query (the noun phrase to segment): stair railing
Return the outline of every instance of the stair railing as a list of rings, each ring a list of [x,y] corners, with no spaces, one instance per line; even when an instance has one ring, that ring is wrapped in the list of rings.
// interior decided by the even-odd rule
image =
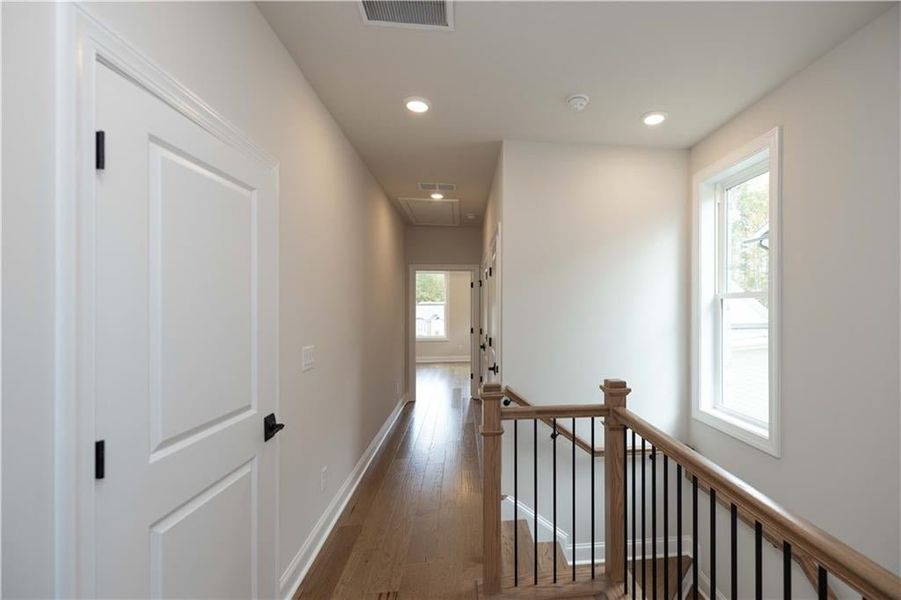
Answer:
[[[556,543],[557,527],[557,438],[561,436],[571,443],[573,489],[575,493],[577,446],[595,456],[595,420],[605,417],[605,452],[607,460],[621,465],[625,452],[622,435],[611,435],[616,430],[616,420],[609,418],[610,406],[624,406],[626,394],[630,393],[624,382],[611,382],[605,394],[606,404],[533,406],[527,403],[510,390],[503,390],[499,384],[484,384],[481,393],[483,416],[482,428],[484,460],[483,469],[483,575],[482,588],[487,596],[499,592],[502,586],[501,532],[501,437],[504,433],[503,422],[508,420],[512,429],[514,449],[513,458],[514,518],[516,522],[519,504],[518,483],[518,442],[520,421],[530,421],[533,440],[533,515],[535,532],[531,584],[539,584],[538,565],[538,440],[539,422],[550,427],[554,460],[552,464],[553,506],[552,532]],[[604,518],[621,524],[623,517],[615,511],[623,511],[622,494],[617,485],[617,474],[605,468],[605,489]],[[592,459],[590,491],[587,508],[591,516],[590,534],[591,544],[590,579],[596,580],[595,534],[596,504],[595,498],[596,466]],[[623,581],[625,570],[623,560],[624,552],[615,552],[612,558],[608,549],[605,581]],[[514,526],[512,586],[519,587],[520,578],[518,527]],[[606,527],[605,549],[624,547],[623,529]],[[576,580],[576,561],[573,555],[572,571],[563,576],[554,557],[552,584]],[[590,419],[591,441],[585,442],[575,434],[577,419]],[[572,538],[575,543],[576,496],[573,492],[571,510],[573,527]],[[505,397],[516,397],[518,406],[500,406]],[[564,419],[572,425],[569,429],[563,425]],[[619,571],[619,580],[614,578]]]
[[[901,579],[836,538],[790,512],[742,480],[628,410],[625,403],[630,390],[624,381],[609,379],[601,386],[605,402],[601,405],[530,405],[508,388],[504,390],[499,384],[485,384],[482,389],[484,450],[483,481],[483,592],[489,596],[502,591],[501,535],[501,439],[504,421],[511,421],[515,439],[519,420],[530,419],[537,452],[538,421],[549,424],[554,432],[554,466],[556,470],[556,433],[562,433],[556,419],[571,419],[573,466],[578,437],[575,433],[575,418],[591,418],[591,441],[578,444],[597,450],[594,441],[594,418],[603,418],[605,558],[601,577],[607,582],[607,595],[641,598],[657,597],[657,515],[661,512],[657,501],[657,467],[662,457],[663,495],[662,512],[663,556],[668,557],[671,528],[668,479],[671,461],[675,466],[676,500],[676,553],[681,571],[683,517],[682,484],[684,477],[691,484],[691,598],[700,598],[698,538],[698,490],[707,494],[709,502],[709,555],[706,566],[710,575],[706,590],[718,591],[716,563],[716,506],[728,505],[730,517],[730,558],[729,597],[738,598],[737,528],[739,520],[753,527],[755,540],[753,584],[755,598],[763,598],[762,540],[781,548],[783,556],[782,578],[783,598],[792,598],[791,563],[796,560],[814,584],[819,600],[833,598],[828,579],[831,574],[867,599],[901,599]],[[650,570],[648,574],[646,481],[647,461],[651,470],[650,517]],[[595,578],[594,535],[594,464],[592,460],[591,496],[592,524],[591,575]],[[669,590],[669,560],[663,560],[663,597],[669,599],[680,590]],[[505,397],[512,397],[518,406],[500,406]],[[538,506],[533,509],[537,544]],[[554,529],[556,537],[556,493],[554,489]],[[537,551],[533,582],[538,584]],[[519,567],[514,567],[514,585],[518,584]],[[533,459],[537,487],[537,454]],[[558,582],[555,559],[553,584]],[[640,493],[641,507],[636,505]]]

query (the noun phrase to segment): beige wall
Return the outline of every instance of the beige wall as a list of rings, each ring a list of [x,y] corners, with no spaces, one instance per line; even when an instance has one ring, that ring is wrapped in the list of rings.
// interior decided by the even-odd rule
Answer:
[[[481,249],[481,230],[476,227],[437,227],[407,226],[405,232],[405,244],[406,260],[408,264],[442,264],[467,265],[480,263]]]
[[[245,132],[280,162],[280,420],[288,425],[279,438],[279,572],[291,584],[297,571],[287,570],[332,499],[403,394],[404,356],[404,228],[396,211],[253,4],[245,3],[110,4],[89,6],[101,20]],[[54,576],[53,455],[53,243],[55,6],[3,4],[3,382],[3,596],[52,597]],[[301,374],[301,347],[316,345],[316,369]],[[322,466],[329,468],[328,488],[321,494],[318,483]],[[22,448],[28,448],[28,461],[22,460]]]
[[[471,289],[470,284],[472,276],[470,271],[450,271],[448,286],[448,339],[441,341],[416,341],[416,354],[417,362],[435,362],[442,359],[448,359],[469,361],[471,348],[470,328],[471,324]]]
[[[700,451],[782,503],[892,570],[899,572],[899,467],[899,221],[899,17],[897,6],[696,145],[691,152],[691,171],[697,171],[774,126],[782,125],[783,298],[782,393],[782,458],[773,458],[697,421],[691,421],[691,441]],[[717,562],[727,568],[729,558],[724,553]]]

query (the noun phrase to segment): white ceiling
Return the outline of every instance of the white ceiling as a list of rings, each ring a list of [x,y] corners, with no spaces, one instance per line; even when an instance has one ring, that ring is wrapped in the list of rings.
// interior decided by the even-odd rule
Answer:
[[[263,2],[258,6],[390,198],[427,196],[416,189],[419,181],[455,182],[462,215],[476,213],[480,223],[502,139],[619,144],[658,147],[688,147],[890,7],[885,3],[853,2],[652,3],[528,2],[462,2],[454,2],[454,32],[364,25],[357,2]],[[409,114],[401,101],[410,95],[429,98],[433,109],[424,115]],[[649,109],[666,111],[670,118],[658,128],[646,128],[638,117]],[[591,104],[580,114],[569,109],[564,98],[575,92],[590,94]]]

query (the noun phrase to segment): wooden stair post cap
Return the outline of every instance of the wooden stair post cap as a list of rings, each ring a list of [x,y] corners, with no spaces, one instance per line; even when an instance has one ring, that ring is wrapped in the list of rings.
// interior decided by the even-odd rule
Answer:
[[[613,395],[620,395],[624,396],[629,394],[631,390],[627,385],[626,380],[616,379],[605,379],[603,383],[600,387],[605,393]]]

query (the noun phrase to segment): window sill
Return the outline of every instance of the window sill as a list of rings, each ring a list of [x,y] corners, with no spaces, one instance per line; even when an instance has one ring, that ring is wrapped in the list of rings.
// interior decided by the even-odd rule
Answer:
[[[445,342],[449,341],[449,337],[417,337],[415,342]]]
[[[692,412],[693,418],[713,428],[772,456],[777,458],[781,458],[781,449],[772,422],[769,431],[758,426],[747,422],[727,412],[712,408],[699,408],[695,405]]]

